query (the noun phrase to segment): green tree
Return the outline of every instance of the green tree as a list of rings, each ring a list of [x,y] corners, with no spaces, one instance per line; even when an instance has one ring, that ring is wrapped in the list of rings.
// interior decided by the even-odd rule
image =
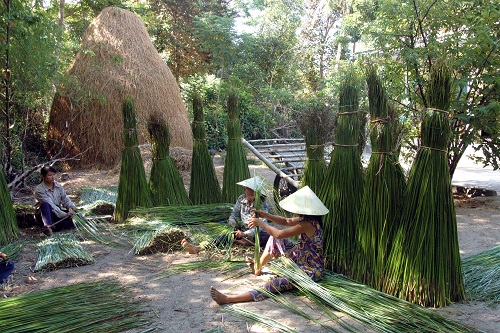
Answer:
[[[212,1],[208,0],[197,1],[177,0],[151,0],[150,9],[154,16],[150,15],[149,30],[152,35],[157,49],[164,57],[178,82],[180,78],[186,78],[197,73],[204,73],[210,69],[214,55],[221,57],[221,43],[227,43],[231,36],[232,16],[227,0]],[[199,37],[207,37],[202,39]]]
[[[387,79],[390,84],[390,96],[400,103],[405,117],[410,121],[420,119],[421,111],[429,105],[426,96],[426,88],[431,68],[437,60],[444,57],[450,60],[455,81],[454,88],[455,93],[451,102],[450,120],[455,133],[450,147],[449,160],[450,175],[453,174],[467,147],[472,145],[476,151],[481,151],[485,157],[480,162],[498,169],[500,153],[499,138],[500,129],[499,120],[500,111],[499,94],[499,84],[500,54],[497,49],[499,38],[498,22],[500,17],[500,3],[483,0],[463,1],[453,0],[437,1],[431,0],[415,1],[404,1],[386,0],[382,1],[358,0],[357,7],[363,14],[363,21],[368,23],[363,27],[364,39],[371,41],[380,61],[384,63]],[[405,141],[411,145],[413,141],[409,138]]]
[[[26,151],[27,146],[32,144],[41,149],[40,145],[32,141],[41,139],[40,134],[43,123],[43,117],[40,117],[40,111],[46,108],[49,103],[53,89],[53,83],[57,74],[57,60],[54,56],[59,27],[48,12],[38,6],[33,7],[28,3],[20,1],[7,1],[0,3],[0,25],[6,29],[1,31],[3,50],[0,54],[0,62],[6,65],[2,75],[2,96],[5,103],[2,107],[1,132],[5,147],[2,151],[1,158],[8,175],[15,169],[19,169],[24,167],[26,155],[30,155]]]

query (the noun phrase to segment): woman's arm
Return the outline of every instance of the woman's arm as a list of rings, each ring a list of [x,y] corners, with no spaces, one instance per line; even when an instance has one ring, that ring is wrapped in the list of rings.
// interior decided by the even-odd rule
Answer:
[[[287,226],[293,226],[300,222],[300,217],[288,218],[282,217],[284,216],[274,215],[262,210],[256,210],[255,212],[257,213],[259,217],[272,221],[280,225]]]
[[[276,238],[280,239],[287,238],[299,235],[303,233],[309,235],[315,232],[315,227],[309,222],[305,221],[301,223],[298,222],[288,228],[282,229],[278,229],[266,223],[260,218],[253,218],[249,220],[249,227],[254,228],[252,227],[259,226],[264,230],[270,235]],[[293,219],[299,219],[298,217]]]

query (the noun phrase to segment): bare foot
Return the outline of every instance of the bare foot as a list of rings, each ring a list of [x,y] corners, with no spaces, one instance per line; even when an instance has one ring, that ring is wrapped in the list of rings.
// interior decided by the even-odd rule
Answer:
[[[257,276],[259,276],[261,273],[261,269],[255,270],[255,263],[253,259],[249,257],[247,257],[247,264],[250,268],[253,274]]]
[[[192,244],[191,244],[185,239],[184,239],[181,241],[181,245],[185,251],[186,251],[190,254],[197,254],[200,250],[201,252],[201,248],[200,246],[196,246]]]
[[[212,286],[210,289],[210,294],[213,300],[217,302],[220,306],[221,305],[229,303],[227,296],[223,294],[216,289]]]

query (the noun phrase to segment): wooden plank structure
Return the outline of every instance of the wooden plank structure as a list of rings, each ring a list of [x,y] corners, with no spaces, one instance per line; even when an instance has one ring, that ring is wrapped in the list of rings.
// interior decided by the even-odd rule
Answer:
[[[304,170],[306,158],[306,146],[304,138],[284,138],[266,139],[248,140],[242,139],[243,144],[258,158],[277,174],[274,181],[274,187],[278,194],[278,200],[292,193],[300,187],[300,180]],[[329,153],[330,149],[325,149],[325,158],[328,164],[330,158]]]

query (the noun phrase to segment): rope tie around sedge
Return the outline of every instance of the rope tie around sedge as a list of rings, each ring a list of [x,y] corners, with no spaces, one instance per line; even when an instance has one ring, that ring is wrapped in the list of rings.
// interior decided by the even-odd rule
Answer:
[[[425,146],[420,146],[420,148],[428,149],[436,151],[446,153],[447,155],[448,151],[447,150],[436,148]]]

